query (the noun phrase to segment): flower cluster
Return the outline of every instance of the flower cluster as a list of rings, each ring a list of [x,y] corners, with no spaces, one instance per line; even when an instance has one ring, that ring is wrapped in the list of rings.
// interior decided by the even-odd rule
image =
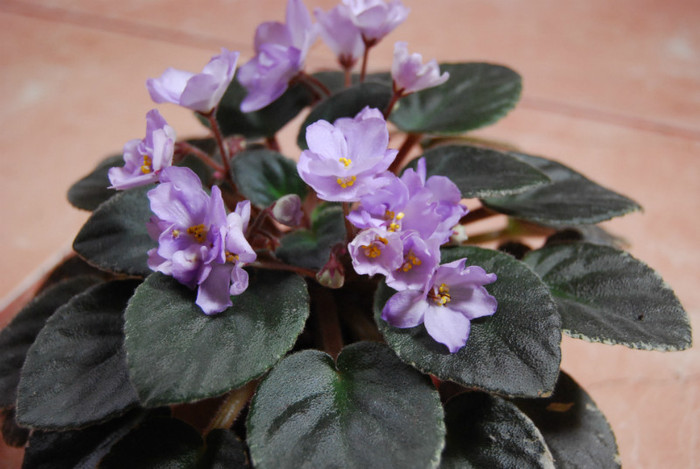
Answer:
[[[390,147],[386,118],[396,102],[405,95],[444,83],[450,77],[433,61],[423,65],[421,55],[409,53],[405,42],[395,44],[392,72],[393,97],[385,110],[365,107],[358,115],[314,122],[306,128],[307,149],[301,153],[297,167],[299,175],[321,200],[344,203],[348,232],[347,244],[333,247],[328,263],[315,276],[323,285],[337,288],[343,285],[343,258],[349,258],[356,273],[363,275],[382,275],[397,292],[386,304],[381,317],[394,327],[411,327],[424,323],[428,333],[454,353],[466,344],[471,319],[495,313],[496,301],[483,287],[496,279],[478,267],[465,267],[465,259],[440,266],[440,247],[450,240],[455,225],[466,213],[458,188],[445,176],[427,176],[425,162],[420,160],[415,169],[408,169],[399,177],[393,171],[398,152]],[[124,148],[124,167],[109,170],[110,187],[121,190],[154,183],[158,185],[147,193],[154,216],[148,225],[150,235],[159,245],[148,252],[148,266],[197,291],[196,303],[207,315],[223,311],[232,304],[231,296],[240,294],[248,287],[248,274],[242,267],[258,260],[252,245],[272,249],[279,241],[262,227],[269,216],[286,230],[297,230],[309,217],[304,202],[295,194],[286,194],[266,209],[256,211],[256,219],[249,229],[252,207],[233,184],[212,185],[209,193],[193,170],[176,165],[185,148],[216,170],[215,178],[232,184],[229,162],[235,152],[219,130],[216,113],[219,102],[234,78],[239,53],[223,49],[198,74],[169,68],[160,77],[147,80],[147,90],[155,103],[171,102],[192,110],[208,120],[218,146],[216,159],[184,143],[175,144],[175,133],[156,109],[148,112],[146,138],[128,142]],[[245,113],[261,109],[278,99],[295,80],[317,92],[325,86],[304,72],[306,57],[317,36],[321,36],[335,52],[348,80],[351,69],[361,56],[363,80],[368,50],[404,21],[409,11],[397,0],[345,0],[328,12],[315,9],[316,25],[301,0],[288,0],[285,22],[264,22],[255,32],[255,56],[238,70],[237,80],[248,91],[239,108]],[[228,215],[222,191],[228,191],[226,199],[239,201]]]

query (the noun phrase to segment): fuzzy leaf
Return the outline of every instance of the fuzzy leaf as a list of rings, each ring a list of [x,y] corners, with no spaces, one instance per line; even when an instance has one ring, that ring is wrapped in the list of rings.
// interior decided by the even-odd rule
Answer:
[[[235,77],[219,104],[216,116],[219,124],[224,135],[241,135],[248,138],[272,137],[285,125],[295,117],[307,106],[311,104],[313,97],[309,90],[302,84],[298,84],[291,87],[277,100],[260,110],[244,114],[240,109],[240,104],[247,94],[247,90],[241,86]]]
[[[336,204],[325,204],[316,209],[312,217],[312,230],[303,229],[294,231],[281,238],[281,244],[275,253],[278,257],[287,263],[310,269],[317,270],[321,268],[328,262],[331,249],[335,244],[344,242],[346,236],[342,208]]]
[[[218,429],[214,429],[206,436],[206,450],[199,459],[197,469],[241,469],[249,467],[246,456],[244,445],[237,438],[234,432],[230,430]]]
[[[551,290],[560,312],[564,331],[574,337],[590,341],[625,345],[632,348],[655,350],[683,350],[690,347],[692,342],[689,318],[674,293],[653,270],[627,253],[611,247],[584,243],[576,243],[549,247],[531,252],[524,258]]]
[[[308,148],[306,141],[306,128],[313,123],[322,119],[332,123],[337,119],[343,117],[353,117],[367,106],[384,111],[391,98],[391,87],[375,82],[366,82],[343,90],[327,98],[314,107],[301,126],[297,139],[298,146],[303,149]]]
[[[57,310],[46,323],[28,352],[21,374],[18,388],[17,420],[21,425],[44,429],[71,429],[99,422],[123,413],[137,403],[137,396],[129,381],[123,347],[123,311],[138,282],[131,281],[115,281],[98,285],[76,296]]]
[[[466,257],[468,265],[477,265],[498,275],[497,281],[485,287],[498,301],[498,309],[494,315],[472,321],[471,333],[465,347],[451,355],[446,347],[431,338],[422,324],[414,328],[402,329],[392,327],[381,319],[381,311],[386,301],[395,291],[381,284],[375,298],[375,318],[388,344],[403,361],[445,380],[453,381],[466,386],[506,395],[534,397],[546,395],[553,390],[558,375],[560,359],[561,324],[556,305],[546,286],[527,266],[507,254],[475,247],[461,247],[442,250],[442,264]]]
[[[303,328],[309,313],[309,299],[305,283],[299,276],[279,272],[251,270],[249,288],[242,295],[232,297],[233,306],[216,315],[206,316],[195,303],[196,293],[171,278],[158,273],[153,274],[137,289],[126,310],[125,339],[130,376],[142,402],[147,407],[195,401],[220,395],[242,385],[264,373],[290,349]]]
[[[553,183],[531,189],[521,194],[498,198],[488,198],[483,201],[487,206],[501,213],[550,226],[561,226],[597,223],[641,209],[637,203],[630,199],[593,182],[574,170],[552,160],[518,153],[509,153],[515,157],[545,173]]]
[[[141,410],[134,410],[119,418],[111,420],[105,423],[79,430],[51,432],[36,431],[32,433],[24,458],[23,467],[35,469],[92,469],[98,466],[99,462],[109,451],[112,446],[123,437],[147,415]]]
[[[146,225],[151,216],[150,204],[146,194],[153,186],[145,186],[120,193],[111,198],[96,209],[79,232],[73,244],[74,250],[89,263],[109,272],[146,277],[151,271],[147,264],[147,251],[158,244],[150,238]]]
[[[76,295],[99,282],[98,278],[83,276],[63,281],[47,289],[26,305],[0,333],[0,377],[0,408],[6,408],[14,405],[16,400],[16,390],[19,382],[21,369],[24,363],[27,352],[48,319],[59,307],[67,302]]]
[[[99,163],[94,170],[72,185],[69,190],[67,196],[70,203],[75,207],[84,210],[93,211],[103,202],[117,194],[116,190],[107,188],[111,185],[107,175],[110,168],[124,165],[123,157],[121,154],[108,157]]]
[[[494,123],[507,114],[519,100],[522,86],[521,77],[514,71],[503,66],[486,63],[457,63],[440,65],[441,72],[450,72],[450,79],[442,85],[411,94],[401,99],[389,118],[403,132],[418,133],[455,134],[479,128]]]
[[[261,383],[253,400],[247,422],[248,440],[253,465],[257,468],[335,467],[352,468],[385,467],[428,468],[437,466],[444,441],[443,411],[437,394],[429,379],[403,363],[383,344],[360,342],[348,346],[340,353],[336,365],[330,355],[314,350],[306,350],[289,356],[279,363]]]
[[[447,404],[445,410],[445,419],[447,430],[446,446],[442,456],[440,469],[463,468],[554,468],[554,462],[542,435],[530,419],[512,403],[496,396],[477,392],[468,392],[452,398]]]
[[[281,197],[288,194],[297,194],[303,199],[306,194],[306,185],[298,175],[295,162],[274,151],[261,149],[239,152],[231,162],[231,174],[240,192],[254,204],[261,208],[267,207]]]
[[[485,197],[497,195],[506,195],[519,193],[550,182],[549,178],[544,174],[531,166],[504,152],[478,147],[453,145],[437,147],[425,152],[427,176],[439,175],[448,177],[456,184],[464,198]],[[418,164],[416,159],[407,166],[415,168]]]
[[[557,468],[587,468],[616,469],[621,467],[620,459],[615,437],[606,419],[587,393],[565,373],[561,372],[553,395],[545,399],[519,399],[515,402],[520,408],[534,423],[542,434],[555,460]]]

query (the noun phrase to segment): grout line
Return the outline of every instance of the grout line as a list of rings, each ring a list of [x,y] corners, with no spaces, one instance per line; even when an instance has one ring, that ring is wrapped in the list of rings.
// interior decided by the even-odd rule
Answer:
[[[217,49],[228,42],[233,50],[248,50],[250,45],[215,37],[180,31],[175,29],[108,17],[80,11],[34,4],[28,4],[13,0],[5,0],[0,5],[0,11],[7,13],[34,18],[71,24],[92,29],[133,36],[170,43],[210,50]],[[568,116],[581,119],[624,127],[667,136],[700,141],[700,132],[692,129],[625,114],[549,100],[545,98],[523,96],[519,105],[526,109]]]
[[[564,115],[601,123],[605,123],[668,136],[700,141],[700,131],[643,118],[604,110],[554,101],[543,98],[524,96],[520,102],[520,106],[527,109]]]

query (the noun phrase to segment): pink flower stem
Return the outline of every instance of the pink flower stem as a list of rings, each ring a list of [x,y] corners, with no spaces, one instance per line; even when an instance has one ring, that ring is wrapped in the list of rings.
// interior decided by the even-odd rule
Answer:
[[[327,96],[329,96],[333,93],[319,80],[313,76],[306,73],[302,71],[300,73],[300,77],[303,82],[307,83],[307,86],[310,85],[321,91],[321,92]]]
[[[422,134],[418,133],[408,133],[395,159],[389,168],[389,170],[397,174],[399,169],[402,167],[403,162],[414,145],[420,141]]]
[[[375,44],[376,46],[377,40],[375,39],[371,40],[367,40],[363,34],[363,40],[365,47],[360,77],[359,81],[362,83],[364,82],[366,75],[367,65],[368,61],[369,51]]]
[[[176,145],[177,152],[181,154],[183,157],[188,154],[192,154],[201,160],[206,164],[216,171],[224,173],[225,168],[216,161],[210,157],[207,153],[196,147],[186,142],[177,142]]]
[[[223,165],[225,172],[225,176],[228,180],[231,178],[230,171],[229,160],[230,156],[227,147],[224,142],[221,130],[215,117],[217,108],[216,107],[206,114],[202,113],[201,115],[209,121],[211,129],[217,142],[221,155]]]
[[[393,94],[391,99],[389,103],[383,113],[385,120],[387,120],[393,109],[398,100],[404,96],[403,89],[397,89],[394,82],[393,90]]]

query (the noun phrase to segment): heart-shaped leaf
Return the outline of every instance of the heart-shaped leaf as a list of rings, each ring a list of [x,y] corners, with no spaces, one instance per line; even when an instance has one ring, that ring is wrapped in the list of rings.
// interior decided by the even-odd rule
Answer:
[[[248,441],[253,465],[258,468],[333,467],[354,468],[382,467],[411,468],[428,468],[437,466],[444,441],[443,411],[437,394],[429,379],[399,360],[385,345],[360,341],[347,347],[340,354],[336,365],[330,355],[314,350],[306,350],[289,356],[279,363],[261,383],[253,399],[247,421]]]
[[[131,281],[115,281],[98,285],[76,296],[56,311],[46,323],[28,352],[21,374],[18,388],[17,421],[22,425],[45,429],[71,429],[99,422],[123,413],[138,402],[137,395],[129,381],[123,347],[123,311],[138,282]]]
[[[559,308],[564,331],[571,336],[590,341],[625,345],[632,348],[655,350],[682,350],[690,347],[692,342],[689,318],[674,293],[652,269],[623,251],[611,247],[585,243],[576,243],[549,247],[528,253],[524,259],[536,272],[550,289]]]
[[[444,345],[433,340],[422,325],[406,329],[393,328],[380,318],[385,301],[395,292],[383,284],[378,288],[375,300],[375,319],[388,344],[403,361],[437,377],[471,387],[505,395],[535,397],[549,394],[553,389],[558,375],[560,359],[561,324],[556,305],[546,286],[527,266],[507,254],[475,247],[457,247],[443,250],[441,261],[445,263],[466,257],[469,265],[477,265],[498,275],[497,281],[485,287],[498,300],[498,309],[494,315],[472,321],[471,332],[465,347],[452,355]]]
[[[445,408],[445,419],[447,430],[446,447],[442,454],[441,469],[462,468],[551,468],[555,467],[551,454],[545,443],[543,436],[530,419],[512,403],[496,396],[477,392],[468,392],[455,397],[448,402]]]
[[[306,127],[319,120],[325,120],[332,123],[337,119],[343,117],[353,117],[367,106],[383,111],[389,103],[392,93],[390,86],[374,82],[366,82],[343,90],[327,98],[315,106],[304,122],[299,131],[297,142],[300,148],[304,149],[308,148],[306,141]]]
[[[206,316],[195,303],[196,293],[171,278],[158,273],[153,274],[137,289],[126,310],[125,345],[131,378],[143,404],[149,407],[194,401],[219,395],[238,387],[261,375],[291,349],[302,330],[309,313],[309,298],[305,283],[299,276],[286,273],[252,270],[250,274],[250,285],[243,294],[232,297],[233,305],[221,313],[211,316]]]
[[[335,244],[344,242],[346,235],[342,208],[337,204],[323,204],[316,209],[312,215],[312,230],[303,229],[294,231],[281,238],[281,245],[276,251],[276,255],[286,263],[310,269],[317,270],[321,268],[328,262],[331,249]]]
[[[306,185],[298,175],[295,162],[276,152],[264,149],[239,152],[231,162],[231,174],[240,192],[254,204],[262,208],[267,207],[281,197],[288,194],[296,194],[303,199],[306,194]]]
[[[550,226],[560,226],[597,223],[641,209],[637,203],[630,199],[597,184],[575,171],[557,162],[543,158],[517,153],[509,153],[515,157],[539,170],[550,178],[553,183],[533,188],[521,194],[497,198],[488,198],[483,201],[488,207],[505,214]]]
[[[515,402],[520,408],[534,423],[542,434],[556,462],[556,467],[567,468],[587,468],[616,469],[621,467],[620,459],[615,437],[605,417],[585,391],[565,373],[561,372],[553,395],[545,399],[519,399]]]
[[[516,194],[540,185],[549,183],[550,179],[544,174],[533,167],[504,152],[483,148],[470,146],[451,145],[437,147],[425,152],[423,156],[426,161],[427,176],[439,175],[448,177],[456,184],[464,198],[485,197],[497,195]],[[407,166],[415,168],[417,164],[416,159]]]
[[[16,391],[20,376],[20,371],[24,363],[27,352],[48,319],[60,306],[66,303],[76,295],[99,282],[98,278],[86,276],[81,276],[71,279],[65,280],[49,288],[36,297],[19,312],[15,317],[0,333],[0,408],[6,408],[14,405],[16,400]]]
[[[104,270],[121,274],[145,276],[151,272],[147,264],[147,251],[157,245],[150,237],[146,225],[151,216],[150,204],[146,194],[153,186],[147,186],[119,193],[98,207],[79,232],[73,244],[74,250],[90,263]]]
[[[389,119],[404,132],[450,134],[461,133],[491,124],[503,117],[514,107],[519,100],[522,86],[521,77],[514,71],[503,66],[485,63],[440,64],[440,72],[449,72],[450,78],[442,85],[414,93],[401,99]]]
[[[109,451],[112,446],[123,437],[147,415],[139,409],[130,412],[123,416],[105,423],[78,430],[50,432],[38,431],[33,432],[24,456],[23,467],[38,469],[92,469],[98,466],[99,462]]]
[[[107,158],[100,162],[94,170],[72,185],[69,190],[67,196],[70,203],[77,208],[89,211],[93,211],[103,202],[117,194],[116,190],[107,188],[111,185],[108,176],[108,172],[111,167],[116,167],[124,165],[123,155],[115,155]]]
[[[298,84],[291,87],[277,100],[265,107],[257,111],[245,113],[240,110],[240,104],[247,94],[247,90],[234,78],[218,106],[216,117],[224,135],[241,135],[248,138],[272,137],[285,125],[295,117],[307,106],[311,104],[313,97],[308,88],[302,84]]]

